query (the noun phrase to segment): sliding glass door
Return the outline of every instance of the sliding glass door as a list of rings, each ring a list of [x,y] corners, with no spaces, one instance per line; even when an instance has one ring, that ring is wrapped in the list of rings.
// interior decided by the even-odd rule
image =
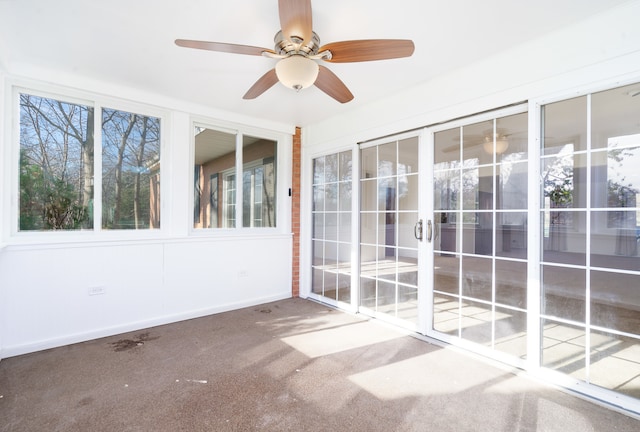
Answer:
[[[402,326],[418,329],[418,296],[419,196],[419,138],[415,136],[392,139],[361,148],[360,157],[360,310],[365,313],[398,322]]]
[[[520,111],[433,132],[433,183],[431,209],[435,227],[433,242],[428,245],[433,258],[433,268],[428,277],[431,283],[429,291],[432,295],[432,332],[437,337],[450,341],[454,338],[511,356],[516,363],[527,357],[527,300],[528,152],[527,113]]]

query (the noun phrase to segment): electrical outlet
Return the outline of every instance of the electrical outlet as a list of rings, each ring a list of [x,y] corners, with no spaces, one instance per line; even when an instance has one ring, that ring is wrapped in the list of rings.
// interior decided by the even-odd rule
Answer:
[[[98,295],[102,295],[106,294],[106,287],[104,286],[96,286],[92,287],[89,287],[88,290],[88,295],[91,296]]]

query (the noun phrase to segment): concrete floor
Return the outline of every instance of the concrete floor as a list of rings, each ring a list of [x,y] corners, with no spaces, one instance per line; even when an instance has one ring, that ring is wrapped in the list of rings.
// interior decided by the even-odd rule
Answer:
[[[509,372],[482,360],[407,336],[394,329],[302,299],[291,299],[2,360],[0,364],[0,431],[446,431],[565,431],[639,431],[640,421],[633,418]]]

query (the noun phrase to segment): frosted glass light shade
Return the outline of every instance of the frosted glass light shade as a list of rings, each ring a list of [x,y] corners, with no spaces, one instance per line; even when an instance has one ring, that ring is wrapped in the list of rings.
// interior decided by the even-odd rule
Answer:
[[[282,84],[297,91],[301,89],[306,88],[314,84],[318,75],[319,67],[316,62],[301,55],[293,55],[279,61],[275,68],[277,77]]]
[[[501,154],[505,152],[508,148],[509,144],[507,139],[503,137],[497,137],[496,140],[496,147],[495,145],[496,154]],[[493,154],[493,141],[488,137],[483,144],[484,151],[489,154]]]

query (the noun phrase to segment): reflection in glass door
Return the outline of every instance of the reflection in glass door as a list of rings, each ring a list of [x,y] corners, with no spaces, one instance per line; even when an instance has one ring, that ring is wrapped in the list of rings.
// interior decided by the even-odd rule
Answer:
[[[361,169],[360,176],[360,311],[384,318],[398,320],[400,324],[409,328],[417,329],[418,321],[418,244],[417,233],[419,193],[418,160],[418,136],[389,141],[361,149],[360,156]]]
[[[639,86],[636,84],[548,104],[542,107],[543,131],[541,166],[541,288],[541,360],[542,366],[598,387],[614,391],[623,396],[640,400],[640,253],[638,245],[640,237],[640,176],[637,171],[640,164],[640,98],[630,96]]]
[[[514,114],[436,132],[434,138],[433,195],[435,232],[433,242],[433,330],[443,340],[462,339],[507,355],[515,364],[527,356],[527,225],[528,191],[527,112]]]

